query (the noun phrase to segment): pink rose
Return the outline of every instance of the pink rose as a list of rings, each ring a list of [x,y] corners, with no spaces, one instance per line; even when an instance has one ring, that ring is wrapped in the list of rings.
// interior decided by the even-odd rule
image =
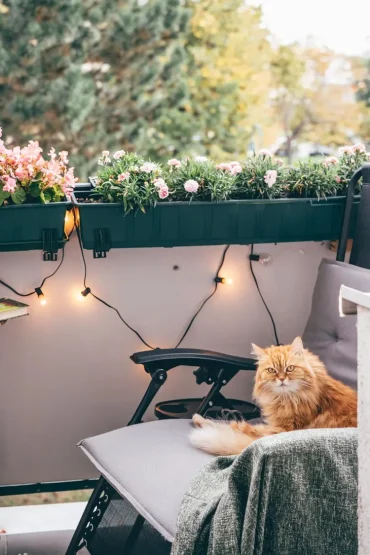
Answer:
[[[272,156],[269,150],[267,149],[262,149],[258,152],[258,156],[269,157],[271,157]]]
[[[357,144],[353,146],[353,152],[364,153],[366,152],[366,149],[364,145],[362,144]]]
[[[147,173],[149,173],[155,170],[157,167],[155,163],[147,162],[145,162],[140,168],[141,171]]]
[[[13,178],[9,176],[5,176],[2,178],[4,182],[5,180],[5,184],[3,187],[3,191],[11,193],[14,193],[17,186],[17,184],[16,179]]]
[[[167,185],[163,178],[160,177],[153,180],[153,185],[154,183],[155,187],[160,189],[161,188],[167,187]]]
[[[167,185],[166,185],[159,188],[158,193],[159,197],[162,199],[164,199],[168,197],[169,195],[169,190]]]
[[[338,175],[335,177],[335,181],[338,183],[342,182],[341,181],[341,179]]]
[[[125,151],[123,150],[119,150],[117,151],[113,154],[113,158],[117,160],[118,159],[124,156],[125,155]]]
[[[184,185],[185,190],[189,193],[197,193],[198,190],[200,185],[199,184],[197,181],[193,180],[187,180]]]
[[[323,164],[327,167],[331,165],[336,165],[338,163],[338,159],[336,157],[332,156],[331,157],[327,157],[324,161]]]
[[[130,173],[128,172],[124,172],[120,174],[119,174],[117,179],[120,181],[123,181],[130,178]]]
[[[265,175],[264,178],[265,183],[267,184],[270,189],[276,182],[277,178],[277,171],[275,170],[268,170]]]
[[[172,159],[168,160],[167,164],[170,166],[177,168],[181,167],[181,161],[177,159]]]

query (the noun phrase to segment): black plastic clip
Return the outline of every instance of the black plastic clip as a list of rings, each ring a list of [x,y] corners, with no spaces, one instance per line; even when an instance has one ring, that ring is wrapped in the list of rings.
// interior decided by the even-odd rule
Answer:
[[[43,261],[57,261],[58,245],[58,234],[57,229],[53,228],[54,229],[45,229],[42,231],[43,255]]]
[[[111,243],[112,245],[111,239],[110,232],[109,228],[99,228],[94,230],[94,239],[93,258],[106,258],[106,254],[111,248]]]

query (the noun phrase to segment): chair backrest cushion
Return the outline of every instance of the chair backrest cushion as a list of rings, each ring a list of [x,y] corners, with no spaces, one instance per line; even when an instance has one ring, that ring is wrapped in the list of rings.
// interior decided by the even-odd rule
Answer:
[[[370,292],[370,270],[324,258],[320,265],[312,300],[312,309],[303,336],[304,346],[319,356],[324,363],[330,375],[357,390],[357,340],[356,315],[341,317],[339,311],[339,292],[342,284],[364,292]]]

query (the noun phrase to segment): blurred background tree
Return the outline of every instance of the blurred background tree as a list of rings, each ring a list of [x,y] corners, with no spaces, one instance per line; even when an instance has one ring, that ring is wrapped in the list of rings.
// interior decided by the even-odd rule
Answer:
[[[137,150],[146,157],[158,160],[195,154],[204,154],[217,160],[243,159],[248,151],[266,146],[276,150],[282,144],[289,159],[294,156],[296,145],[305,141],[334,148],[358,135],[370,139],[369,77],[358,79],[352,61],[331,51],[310,46],[278,45],[263,24],[262,10],[240,0],[77,0],[0,0],[0,121],[9,144],[21,144],[30,139],[38,139],[46,152],[52,144],[61,150],[68,150],[78,176],[83,180],[95,167],[100,150]],[[350,85],[357,81],[357,103],[356,92]]]

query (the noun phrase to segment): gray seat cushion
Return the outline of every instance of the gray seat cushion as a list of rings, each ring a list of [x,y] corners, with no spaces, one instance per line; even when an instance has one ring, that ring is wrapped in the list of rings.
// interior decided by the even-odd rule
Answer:
[[[357,388],[357,343],[356,316],[340,317],[339,310],[339,292],[342,284],[365,292],[370,292],[370,271],[359,267],[327,259],[323,259],[320,265],[312,300],[312,309],[303,336],[303,340],[306,347],[319,356],[326,366],[330,375],[355,389]]]
[[[94,437],[83,440],[79,445],[94,465],[112,486],[135,507],[137,511],[169,541],[173,541],[177,517],[183,497],[189,483],[197,474],[202,466],[214,457],[195,449],[189,444],[190,420],[163,420],[130,426]]]

